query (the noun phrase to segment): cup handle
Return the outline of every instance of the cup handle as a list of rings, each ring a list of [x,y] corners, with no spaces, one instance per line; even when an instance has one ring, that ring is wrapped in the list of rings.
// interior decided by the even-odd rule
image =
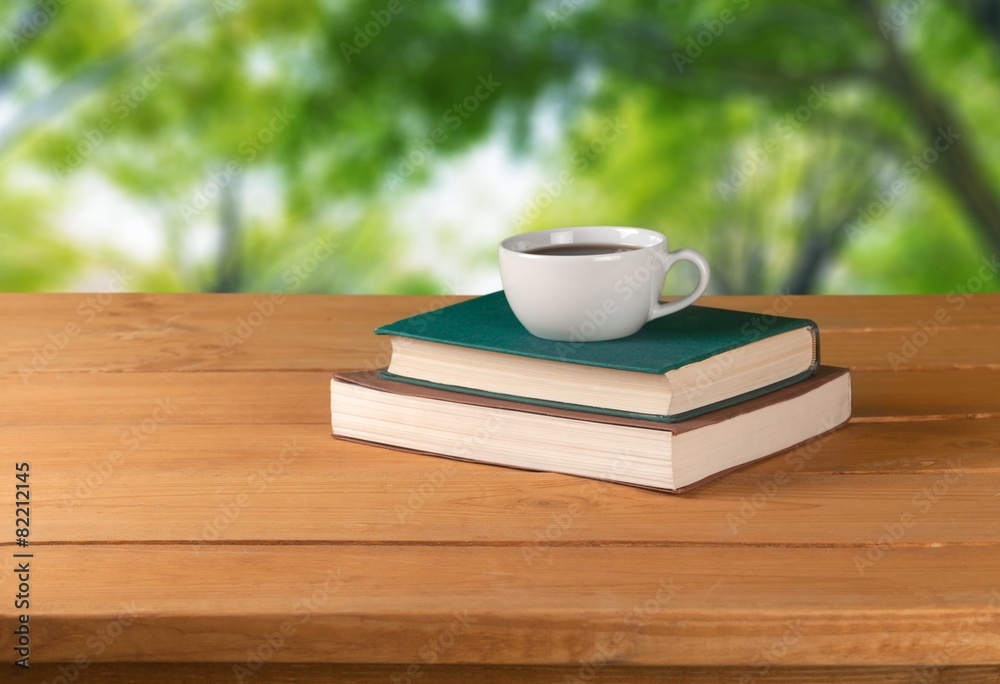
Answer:
[[[667,254],[665,260],[665,276],[676,262],[684,260],[692,262],[699,270],[699,282],[691,293],[679,300],[669,303],[662,303],[658,301],[651,307],[649,316],[647,320],[652,320],[680,310],[694,303],[704,292],[709,282],[710,276],[710,267],[705,257],[699,252],[693,249],[685,248]]]

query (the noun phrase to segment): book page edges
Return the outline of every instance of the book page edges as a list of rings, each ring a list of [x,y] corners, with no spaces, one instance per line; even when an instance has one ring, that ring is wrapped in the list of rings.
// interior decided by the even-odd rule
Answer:
[[[567,418],[576,420],[666,431],[677,434],[727,420],[742,414],[758,410],[773,404],[791,400],[841,376],[848,373],[848,369],[820,366],[814,374],[793,384],[757,397],[704,414],[673,423],[600,413],[594,413],[537,404],[531,404],[479,395],[456,392],[422,385],[394,381],[380,377],[379,371],[350,371],[333,373],[332,378],[376,390],[443,401]]]
[[[699,481],[677,489],[661,488],[653,486],[602,478],[589,477],[556,472],[551,470],[537,469],[485,461],[426,451],[343,436],[333,433],[333,437],[339,440],[364,445],[390,449],[394,451],[441,458],[487,466],[507,468],[524,472],[551,473],[584,479],[593,480],[667,494],[682,494],[722,477],[730,473],[775,456],[788,449],[719,471]],[[806,442],[790,446],[789,449],[795,448]]]
[[[739,470],[810,443],[843,426],[850,419],[853,388],[849,382],[847,400],[848,412],[842,421],[810,438],[791,445],[783,449],[760,457],[710,474],[699,480],[679,488],[671,489],[604,478],[585,477],[588,479],[668,494],[683,494]],[[333,433],[334,438],[348,442],[391,449],[396,451],[436,457],[488,466],[501,467],[528,472],[557,472],[551,470],[531,468],[491,462],[410,448],[340,435]],[[331,375],[333,382],[348,382],[378,391],[376,387],[365,381],[371,379],[371,371],[353,373],[335,373]],[[806,392],[813,390],[848,373],[847,369],[820,368],[826,378],[821,382],[812,382]],[[669,427],[659,424],[647,425],[642,426],[669,431]],[[610,422],[627,425],[632,423],[645,421],[615,420]],[[411,396],[424,397],[423,392],[403,392]],[[566,412],[560,411],[534,412],[558,415]],[[804,392],[798,392],[791,396],[786,396],[785,401],[799,396]],[[472,404],[488,406],[492,404],[477,402],[464,402]],[[376,374],[374,378],[384,383],[392,382],[380,379]],[[572,477],[584,477],[584,476],[560,473]],[[583,414],[587,417],[580,419],[589,420],[590,414]],[[818,377],[814,375],[810,380]],[[369,378],[360,377],[365,375]]]

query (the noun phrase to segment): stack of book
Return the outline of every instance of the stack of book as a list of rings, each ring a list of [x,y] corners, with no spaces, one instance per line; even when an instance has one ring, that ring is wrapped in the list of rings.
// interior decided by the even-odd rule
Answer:
[[[391,323],[374,331],[391,339],[392,355],[387,370],[335,373],[330,381],[333,436],[435,455],[532,470],[551,471],[673,492],[681,491],[815,437],[847,421],[852,405],[848,370],[820,366],[817,325],[807,320],[695,306],[650,322],[634,336],[606,342],[555,342],[534,337],[517,321],[501,291]]]

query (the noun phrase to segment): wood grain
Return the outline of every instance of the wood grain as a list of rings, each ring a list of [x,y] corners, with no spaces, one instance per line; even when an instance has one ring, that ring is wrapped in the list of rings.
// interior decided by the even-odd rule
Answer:
[[[529,565],[521,549],[472,547],[300,547],[292,554],[283,546],[89,546],[84,557],[79,546],[41,547],[32,561],[33,658],[38,662],[66,662],[82,656],[114,661],[241,662],[254,652],[269,662],[318,662],[540,664],[738,665],[771,660],[810,665],[850,665],[876,661],[888,665],[916,665],[935,655],[946,665],[981,664],[985,654],[1000,650],[1000,590],[997,573],[1000,548],[894,549],[859,577],[851,549],[551,548]],[[11,652],[10,608],[5,606],[0,651]],[[13,581],[9,573],[0,583],[1,595],[11,595]]]
[[[826,684],[912,684],[923,681],[938,684],[994,684],[1000,680],[1000,667],[994,666],[829,667],[786,667],[764,664],[754,667],[627,667],[616,665],[593,668],[546,666],[425,665],[408,681],[405,669],[398,665],[266,663],[243,680],[261,684],[328,684],[335,682],[346,684],[385,684],[389,682],[432,684],[564,684],[571,682],[599,684]],[[78,672],[87,684],[118,684],[122,682],[141,681],[147,684],[231,684],[238,681],[234,669],[240,665],[225,663],[159,663],[153,664],[119,663],[92,663]],[[29,675],[12,672],[12,680],[27,680],[28,676],[51,682],[75,673],[72,665],[39,664],[32,667]]]
[[[783,469],[805,474],[933,474],[956,471],[967,473],[1000,473],[1000,419],[954,421],[917,421],[857,422],[828,434],[818,449],[811,443],[747,467],[745,473],[768,474]],[[247,458],[279,457],[282,450],[294,445],[298,454],[317,458],[296,461],[307,478],[332,477],[336,472],[350,478],[370,470],[423,475],[437,470],[447,462],[394,450],[363,447],[364,458],[330,456],[355,445],[332,439],[326,425],[300,425],[291,430],[287,424],[252,424],[241,425],[163,423],[142,436],[134,452],[141,453],[144,463],[190,455],[193,460],[210,458],[218,465],[245,465]],[[11,425],[0,427],[0,458],[15,458],[30,453],[45,468],[67,467],[60,475],[68,478],[71,470],[98,463],[112,449],[130,450],[121,441],[129,435],[128,424],[99,423],[78,425]],[[477,477],[507,476],[521,472],[496,467],[476,468]]]
[[[18,324],[17,333],[0,336],[0,371],[25,373],[58,371],[333,370],[384,366],[388,361],[388,346],[371,332],[377,327],[405,316],[434,309],[462,298],[291,295],[275,303],[269,295],[158,295],[138,294],[96,295],[0,294],[0,307]],[[762,313],[762,324],[771,312],[816,319],[824,335],[824,363],[864,368],[892,368],[890,353],[900,353],[907,368],[997,365],[996,348],[1000,333],[1000,294],[979,294],[970,299],[942,296],[914,297],[705,297],[705,304]],[[941,329],[924,342],[920,323],[932,323]],[[912,358],[906,360],[907,340],[914,345]]]
[[[321,372],[253,372],[140,373],[126,372],[91,373],[83,372],[40,373],[24,383],[17,375],[0,375],[0,383],[6,402],[0,425],[73,425],[110,424],[130,428],[146,420],[156,420],[161,423],[201,425],[285,424],[329,425],[330,419],[329,396],[329,373]]]
[[[943,329],[930,336],[917,327],[892,331],[876,330],[863,332],[855,331],[821,331],[821,355],[823,364],[847,367],[857,370],[884,370],[904,372],[924,370],[959,369],[1000,369],[1000,327],[983,327],[970,334],[968,329]]]
[[[991,418],[1000,417],[1000,370],[972,370],[962,369],[915,372],[852,372],[852,387],[853,397],[852,416],[858,420],[920,420]],[[945,426],[946,431],[956,426]]]
[[[84,681],[140,676],[150,681],[238,681],[233,669],[252,653],[266,654],[250,681],[531,681],[976,682],[997,680],[1000,644],[1000,295],[913,297],[767,297],[707,299],[709,305],[813,318],[822,326],[824,361],[853,367],[854,418],[847,428],[679,497],[571,477],[456,462],[336,441],[329,437],[328,372],[385,365],[387,347],[370,331],[379,324],[448,303],[456,298],[297,296],[275,302],[267,295],[128,295],[0,295],[0,304],[17,325],[0,331],[0,471],[23,459],[32,463],[32,674],[55,680],[66,672],[44,664],[84,658]],[[10,653],[13,622],[12,540],[0,537],[0,649]],[[267,637],[290,621],[293,632],[268,654]],[[0,517],[14,518],[10,497],[0,497]],[[321,598],[302,621],[302,605],[313,597]],[[939,329],[919,336],[937,316]],[[171,660],[150,670],[137,664]]]
[[[234,425],[250,424],[329,425],[329,372],[246,371],[242,372],[148,373],[100,373],[66,372],[39,373],[26,382],[16,375],[0,375],[0,389],[4,397],[4,410],[0,415],[0,426],[113,424],[127,428],[159,414],[166,423]],[[1000,417],[1000,370],[943,370],[912,372],[870,371],[852,372],[854,420],[914,420]]]
[[[902,519],[907,522],[900,544],[963,544],[1000,542],[1000,421],[987,421],[960,438],[938,431],[931,440],[923,439],[938,422],[868,424],[849,427],[680,497],[564,475],[529,472],[405,453],[331,439],[321,427],[292,435],[280,429],[159,426],[127,448],[118,437],[131,435],[124,428],[87,426],[76,436],[66,428],[47,436],[44,448],[28,428],[0,430],[7,458],[31,460],[34,493],[33,539],[40,542],[192,541],[352,542],[513,543],[605,544],[610,543],[677,544],[871,545]],[[14,517],[13,501],[2,500],[0,515]]]

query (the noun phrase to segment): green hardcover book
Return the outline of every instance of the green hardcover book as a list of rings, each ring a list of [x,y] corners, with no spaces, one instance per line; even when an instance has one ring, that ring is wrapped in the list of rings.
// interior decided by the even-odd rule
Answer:
[[[407,318],[376,329],[375,333],[390,336],[392,347],[391,363],[382,375],[388,379],[490,397],[570,409],[671,422],[682,420],[779,389],[811,375],[819,364],[817,325],[809,320],[697,306],[648,322],[635,336],[603,342],[556,342],[534,337],[516,319],[501,291],[442,308]]]

